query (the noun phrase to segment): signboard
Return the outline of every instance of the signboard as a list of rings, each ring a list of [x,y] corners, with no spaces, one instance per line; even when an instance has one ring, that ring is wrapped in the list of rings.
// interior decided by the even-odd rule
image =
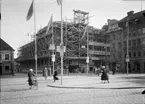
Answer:
[[[126,56],[126,62],[129,62],[129,56]]]
[[[86,63],[89,63],[89,57],[86,57]]]
[[[50,44],[49,50],[50,49],[51,50],[55,50],[55,48],[54,44]]]
[[[52,58],[52,62],[55,62],[55,55],[53,53]]]
[[[61,46],[57,46],[57,52],[61,52],[63,49],[63,52],[66,52],[66,46],[60,47]]]

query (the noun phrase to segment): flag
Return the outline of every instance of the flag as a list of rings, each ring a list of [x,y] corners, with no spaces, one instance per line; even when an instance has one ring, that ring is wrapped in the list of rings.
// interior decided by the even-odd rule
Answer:
[[[27,21],[32,17],[33,11],[33,0],[29,8],[26,19]]]
[[[47,35],[50,27],[51,27],[52,23],[52,17],[53,17],[52,15],[48,23],[46,33]]]
[[[62,0],[57,0],[58,5],[61,5],[62,4]]]

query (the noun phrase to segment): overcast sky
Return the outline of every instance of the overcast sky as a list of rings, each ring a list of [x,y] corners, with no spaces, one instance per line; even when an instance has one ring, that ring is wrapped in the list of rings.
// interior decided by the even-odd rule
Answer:
[[[104,24],[107,23],[107,19],[115,19],[119,20],[126,16],[128,11],[134,10],[133,11],[137,12],[141,11],[141,0],[63,0],[63,16],[64,18],[73,19],[73,9],[89,12],[89,15],[93,17],[91,18],[90,19],[90,25],[91,25],[97,28],[101,29]],[[18,47],[19,47],[29,42],[31,38],[27,35],[28,33],[32,34],[33,32],[33,17],[28,21],[26,21],[26,16],[30,5],[32,1],[33,0],[2,0],[1,3],[1,12],[2,16],[1,21],[1,38],[14,48],[16,52],[15,53],[17,52]],[[37,30],[47,25],[48,22],[52,13],[53,13],[53,20],[56,21],[60,21],[60,6],[58,6],[56,0],[35,0],[36,12],[36,26]],[[145,10],[145,0],[142,0],[142,10]],[[16,58],[16,53],[15,55]]]

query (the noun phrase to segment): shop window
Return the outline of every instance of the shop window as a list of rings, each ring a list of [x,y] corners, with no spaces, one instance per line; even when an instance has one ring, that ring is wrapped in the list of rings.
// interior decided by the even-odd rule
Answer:
[[[5,54],[5,59],[6,61],[10,60],[10,55],[9,54]]]

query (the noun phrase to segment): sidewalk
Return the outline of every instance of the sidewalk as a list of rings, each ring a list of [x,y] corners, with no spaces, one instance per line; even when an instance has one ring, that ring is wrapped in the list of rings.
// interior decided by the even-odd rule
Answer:
[[[130,89],[141,88],[145,88],[145,74],[132,74],[128,75],[124,74],[120,74],[112,75],[110,73],[109,78],[110,83],[106,82],[105,84],[103,83],[101,83],[100,76],[94,75],[87,75],[89,76],[85,75],[81,76],[82,75],[76,76],[72,76],[74,75],[68,76],[63,76],[62,85],[61,82],[61,76],[59,76],[59,80],[53,83],[49,84],[48,83],[48,87],[65,88],[74,88],[91,89]]]

